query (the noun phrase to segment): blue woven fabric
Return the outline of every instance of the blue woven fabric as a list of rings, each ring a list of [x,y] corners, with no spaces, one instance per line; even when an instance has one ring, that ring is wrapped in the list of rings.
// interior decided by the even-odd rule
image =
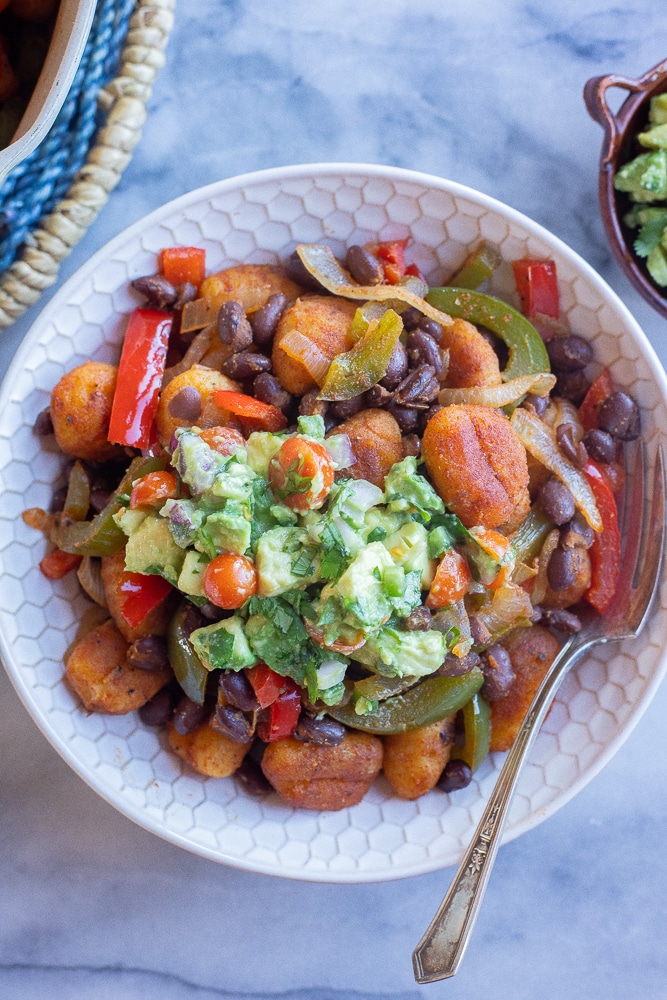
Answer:
[[[100,124],[97,105],[98,91],[111,80],[118,68],[121,49],[127,33],[129,20],[135,6],[135,0],[98,0],[90,33],[82,59],[67,97],[51,129],[37,149],[11,171],[0,188],[0,273],[5,271],[16,258],[28,234],[43,217],[47,215],[66,194],[76,173],[84,163],[96,130]]]

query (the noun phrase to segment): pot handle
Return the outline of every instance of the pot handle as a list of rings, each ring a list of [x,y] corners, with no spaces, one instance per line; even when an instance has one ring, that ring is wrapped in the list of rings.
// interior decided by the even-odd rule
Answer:
[[[611,110],[607,102],[607,91],[613,87],[619,87],[631,93],[643,93],[653,88],[659,77],[667,74],[667,60],[664,60],[637,80],[616,74],[590,78],[585,85],[583,95],[588,112],[605,130],[606,153],[602,158],[602,164],[606,165],[614,159],[622,138],[622,132],[619,128],[617,115]]]

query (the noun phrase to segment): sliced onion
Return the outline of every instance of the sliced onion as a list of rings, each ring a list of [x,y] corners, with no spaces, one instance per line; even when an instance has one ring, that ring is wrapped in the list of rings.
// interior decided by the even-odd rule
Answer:
[[[324,383],[331,361],[308,337],[296,330],[291,330],[280,339],[279,346],[289,357],[300,362],[319,387]]]
[[[531,595],[531,600],[534,605],[539,605],[543,601],[548,587],[547,572],[548,564],[552,554],[558,546],[560,535],[560,531],[555,527],[547,536],[537,559],[537,571]]]
[[[91,599],[102,608],[108,608],[106,597],[102,581],[101,572],[101,563],[100,559],[89,556],[84,556],[77,570],[77,576],[82,588]]]
[[[199,363],[210,347],[214,330],[214,326],[208,326],[200,331],[194,338],[180,361],[165,370],[162,383],[162,390],[178,375],[188,370],[194,365]]]
[[[354,284],[350,276],[336,259],[330,247],[317,244],[299,244],[295,250],[306,268],[321,285],[333,294],[346,298],[389,303],[393,300],[415,308],[445,328],[451,328],[454,323],[452,317],[431,306],[422,296],[414,292],[412,283],[392,285],[379,285],[365,286]],[[417,278],[421,289],[423,283]]]
[[[583,474],[564,457],[558,447],[554,433],[540,418],[523,408],[517,408],[512,415],[511,422],[513,428],[529,453],[556,476],[570,491],[578,508],[590,526],[597,532],[602,530],[602,520],[591,487]]]
[[[556,376],[546,373],[537,373],[518,377],[496,386],[482,387],[446,388],[441,390],[438,397],[439,402],[444,405],[461,404],[475,405],[500,408],[519,400],[528,393],[540,396],[547,396],[553,388],[556,382]]]
[[[531,619],[533,608],[530,598],[523,588],[512,583],[508,583],[494,591],[491,604],[481,608],[476,612],[476,617],[488,630],[494,638],[504,634],[512,628],[519,625],[528,625]]]
[[[333,434],[325,440],[324,445],[332,459],[337,469],[348,469],[358,461],[352,447],[349,436],[343,432],[338,434]]]

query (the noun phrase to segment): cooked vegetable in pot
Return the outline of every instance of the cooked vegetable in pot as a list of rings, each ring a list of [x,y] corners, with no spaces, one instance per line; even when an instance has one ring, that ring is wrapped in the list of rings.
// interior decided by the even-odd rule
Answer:
[[[83,587],[109,616],[75,643],[65,664],[66,680],[88,711],[139,711],[145,724],[166,726],[168,744],[189,766],[209,777],[237,775],[254,794],[272,788],[296,807],[336,810],[359,802],[381,771],[397,795],[411,799],[437,788],[449,793],[468,784],[490,752],[508,748],[535,689],[567,633],[580,628],[576,605],[582,600],[603,613],[613,595],[620,545],[614,494],[622,483],[622,443],[639,435],[639,411],[634,400],[616,391],[607,372],[589,382],[590,349],[559,322],[555,264],[551,261],[513,261],[523,314],[476,288],[498,264],[498,254],[483,243],[457,271],[468,287],[429,287],[409,259],[407,241],[351,247],[343,264],[324,246],[301,245],[285,266],[240,265],[206,277],[205,254],[196,248],[165,248],[159,270],[132,283],[143,300],[130,317],[118,368],[89,361],[61,378],[35,430],[55,437],[71,463],[49,513],[31,509],[23,517],[56,545],[40,565],[51,580],[77,569]]]

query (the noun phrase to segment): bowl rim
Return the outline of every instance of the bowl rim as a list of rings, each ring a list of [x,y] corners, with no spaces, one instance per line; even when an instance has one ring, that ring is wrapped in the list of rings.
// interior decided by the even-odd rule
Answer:
[[[298,178],[351,174],[371,178],[389,178],[440,190],[465,198],[517,224],[548,243],[581,270],[621,315],[631,335],[637,342],[659,388],[662,401],[667,404],[667,376],[653,348],[637,322],[616,293],[578,253],[538,223],[504,203],[472,188],[438,176],[398,167],[348,162],[329,162],[291,165],[250,172],[203,186],[178,196],[129,225],[88,258],[64,283],[43,309],[31,328],[47,322],[65,304],[72,289],[90,278],[101,260],[114,254],[116,248],[127,243],[132,236],[168,215],[173,216],[189,203],[244,187]],[[427,857],[423,862],[380,872],[362,870],[338,872],[329,868],[324,871],[282,871],[261,862],[249,862],[189,840],[174,829],[167,830],[142,808],[124,800],[110,787],[101,790],[70,748],[53,732],[43,714],[35,716],[27,682],[20,672],[10,668],[14,654],[0,630],[0,652],[11,681],[34,722],[57,751],[89,786],[128,818],[150,832],[197,855],[244,870],[302,881],[347,884],[389,881],[433,872],[448,865],[437,858]],[[650,703],[667,670],[667,649],[663,649],[659,662],[639,702],[635,702],[621,730],[609,744],[606,751],[548,805],[534,809],[528,817],[506,832],[502,843],[507,843],[541,823],[569,801],[594,778],[630,735]],[[14,377],[22,371],[31,349],[29,333],[14,356],[0,385],[0,412],[7,403]]]

